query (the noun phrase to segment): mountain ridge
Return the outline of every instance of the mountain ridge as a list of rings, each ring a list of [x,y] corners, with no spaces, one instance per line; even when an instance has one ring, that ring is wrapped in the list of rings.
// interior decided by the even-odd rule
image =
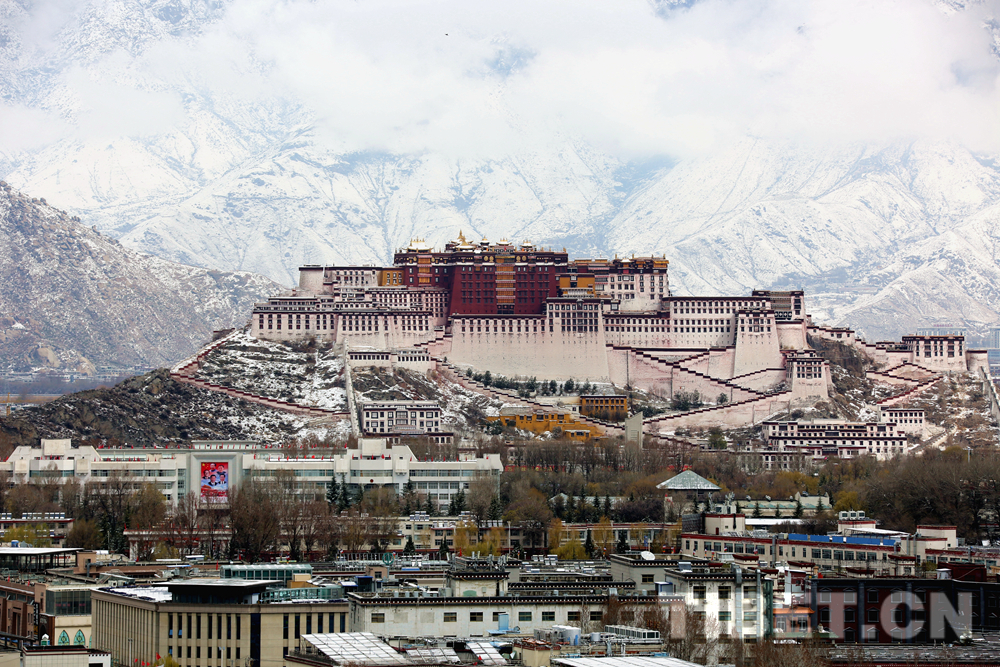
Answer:
[[[175,261],[218,270],[257,272],[286,285],[295,283],[300,264],[388,264],[394,251],[416,236],[440,247],[463,229],[468,236],[506,237],[566,249],[573,255],[664,255],[671,260],[671,283],[676,294],[743,294],[754,288],[808,287],[817,317],[826,323],[853,326],[870,338],[892,338],[936,322],[954,322],[978,336],[1000,319],[1000,297],[981,286],[993,279],[1000,258],[989,244],[969,244],[959,252],[953,235],[985,233],[991,240],[1000,201],[1000,156],[980,154],[955,143],[918,141],[828,147],[747,137],[709,155],[683,158],[617,158],[571,135],[551,138],[534,149],[463,159],[431,152],[409,154],[347,150],[317,127],[317,115],[304,100],[270,91],[260,97],[245,96],[194,71],[185,77],[148,66],[156,48],[177,54],[224,15],[229,3],[197,0],[114,1],[87,5],[62,28],[48,51],[21,42],[14,28],[31,16],[20,4],[11,9],[0,68],[0,91],[25,107],[56,110],[70,129],[96,114],[74,95],[68,76],[83,73],[101,85],[160,94],[165,107],[177,105],[178,124],[138,128],[111,138],[70,131],[52,144],[0,154],[0,175],[27,192],[43,193],[127,246]],[[250,48],[232,76],[266,69]],[[934,298],[930,276],[952,276],[939,281],[949,289],[947,298]],[[917,298],[932,299],[925,309],[912,305]],[[1000,27],[989,25],[995,43]]]
[[[126,248],[121,243],[79,223],[79,219],[48,205],[45,199],[31,198],[0,181],[0,233],[6,241],[0,246],[0,345],[10,371],[40,366],[88,374],[98,365],[129,366],[160,366],[184,358],[209,339],[213,330],[245,324],[253,303],[280,289],[279,284],[250,273],[231,273],[182,265]]]

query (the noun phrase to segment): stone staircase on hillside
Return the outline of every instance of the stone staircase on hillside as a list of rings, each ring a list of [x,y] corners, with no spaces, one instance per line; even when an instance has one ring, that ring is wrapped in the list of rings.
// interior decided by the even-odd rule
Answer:
[[[789,389],[771,394],[765,394],[740,401],[725,404],[706,407],[681,413],[658,415],[644,420],[644,426],[670,426],[672,421],[676,427],[685,426],[684,421],[689,421],[696,416],[718,415],[721,422],[730,413],[744,412],[749,408],[752,412],[758,405],[761,409],[759,418],[753,417],[748,423],[755,423],[765,420],[772,414],[789,408],[793,394]]]
[[[700,382],[706,382],[718,389],[720,394],[729,392],[736,403],[736,393],[740,394],[740,400],[745,400],[766,395],[766,393],[738,385],[730,381],[713,377],[699,371],[687,368],[681,364],[691,361],[693,358],[677,361],[668,361],[640,349],[629,348],[635,355],[650,363],[658,364],[665,369],[671,369],[682,378],[687,377]]]

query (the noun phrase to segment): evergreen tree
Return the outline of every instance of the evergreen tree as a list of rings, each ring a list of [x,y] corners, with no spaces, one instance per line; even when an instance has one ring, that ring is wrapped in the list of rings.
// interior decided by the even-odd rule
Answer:
[[[337,505],[338,511],[343,511],[349,508],[352,503],[351,493],[346,483],[342,478],[340,486],[340,491]]]
[[[817,503],[816,507],[815,512],[818,515],[824,512],[825,512],[826,509],[822,500],[822,498],[820,498]]]
[[[737,501],[735,505],[735,512],[736,514],[740,514],[742,513],[742,509],[740,503]]]
[[[566,510],[565,514],[568,522],[574,522],[577,514],[576,500],[575,495],[569,493],[568,500],[566,506]]]
[[[603,515],[608,517],[609,519],[612,518],[612,505],[611,500],[609,495],[606,495],[604,499]]]
[[[416,553],[415,546],[412,539],[412,536],[408,536],[406,543],[404,546],[403,553],[405,555],[412,555]]]
[[[427,515],[432,517],[436,514],[434,506],[429,495],[428,495],[426,499],[426,503],[424,508]]]
[[[488,516],[489,520],[498,521],[502,519],[503,511],[502,501],[500,499],[499,495],[494,495],[489,508]]]
[[[793,515],[795,519],[801,519],[804,513],[804,509],[799,499],[796,499],[796,503]]]
[[[338,502],[339,496],[339,488],[335,476],[334,476],[328,486],[326,496],[326,500],[329,506],[334,506]]]
[[[562,495],[558,495],[555,499],[553,503],[553,512],[555,516],[562,520],[566,520],[566,512],[565,501]]]
[[[552,379],[549,383],[549,393],[555,395],[558,390],[558,385],[556,381]]]
[[[448,547],[446,538],[442,538],[438,552],[440,560],[448,560],[450,551]]]
[[[752,514],[752,518],[761,518],[762,514],[759,500],[755,505]]]
[[[451,497],[454,504],[452,516],[457,516],[467,510],[467,505],[466,496],[464,490],[460,489],[458,493]]]
[[[588,529],[586,535],[584,546],[588,558],[593,558],[595,550],[595,547],[590,529]]]
[[[616,548],[617,553],[622,554],[629,552],[629,546],[626,537],[626,531],[622,530],[623,531],[619,531],[619,539],[617,543]]]

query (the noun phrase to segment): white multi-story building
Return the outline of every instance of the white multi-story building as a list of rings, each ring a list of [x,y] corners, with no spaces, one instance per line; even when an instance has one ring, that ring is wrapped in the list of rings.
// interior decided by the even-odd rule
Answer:
[[[834,420],[817,420],[813,421],[767,421],[763,423],[765,448],[776,453],[796,453],[810,456],[814,459],[826,457],[853,458],[867,454],[879,460],[885,460],[905,453],[907,440],[904,432],[891,422],[877,422],[859,423]]]
[[[905,407],[879,407],[879,421],[887,423],[892,423],[896,425],[898,430],[907,434],[913,433],[923,437],[926,431],[926,413],[924,409],[919,409],[903,406]]]
[[[773,581],[762,575],[759,570],[745,571],[738,567],[722,569],[717,566],[694,565],[681,562],[678,567],[664,569],[663,584],[659,584],[661,593],[681,596],[689,612],[705,622],[704,631],[707,637],[729,636],[734,639],[762,640],[770,631],[773,625],[773,615],[771,599],[773,595]]]
[[[433,401],[398,400],[394,401],[362,402],[360,406],[362,428],[367,433],[377,434],[392,433],[433,433],[441,431],[441,408]]]
[[[479,458],[451,461],[420,461],[406,445],[391,445],[383,438],[361,438],[357,449],[293,459],[279,449],[247,441],[194,441],[189,448],[115,448],[73,447],[70,440],[42,440],[38,447],[19,446],[0,466],[18,484],[43,476],[106,484],[113,478],[122,479],[134,485],[150,482],[172,503],[191,491],[209,500],[226,504],[229,490],[251,476],[272,476],[285,469],[294,475],[299,491],[322,499],[331,483],[346,484],[353,490],[392,485],[399,492],[411,482],[433,502],[445,504],[461,490],[467,490],[474,477],[499,475],[503,468],[499,455],[489,454]]]

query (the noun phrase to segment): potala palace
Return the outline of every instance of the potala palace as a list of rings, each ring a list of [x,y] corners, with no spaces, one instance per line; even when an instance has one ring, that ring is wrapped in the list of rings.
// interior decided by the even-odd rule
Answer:
[[[343,344],[352,358],[420,359],[430,366],[474,369],[509,376],[601,381],[669,397],[679,392],[697,392],[711,400],[726,395],[717,405],[681,415],[663,415],[645,420],[646,432],[670,432],[679,426],[741,425],[755,422],[781,409],[814,404],[830,395],[830,365],[810,347],[809,338],[836,341],[863,351],[877,363],[887,383],[919,385],[921,378],[893,372],[905,367],[926,375],[985,368],[987,352],[967,350],[963,336],[905,336],[901,342],[866,343],[848,329],[823,327],[810,321],[804,292],[755,290],[749,296],[672,296],[669,287],[668,259],[659,257],[570,260],[567,253],[525,243],[470,241],[461,236],[438,251],[417,240],[395,254],[393,266],[301,266],[299,287],[254,306],[250,331],[256,338],[279,341],[316,340]]]

